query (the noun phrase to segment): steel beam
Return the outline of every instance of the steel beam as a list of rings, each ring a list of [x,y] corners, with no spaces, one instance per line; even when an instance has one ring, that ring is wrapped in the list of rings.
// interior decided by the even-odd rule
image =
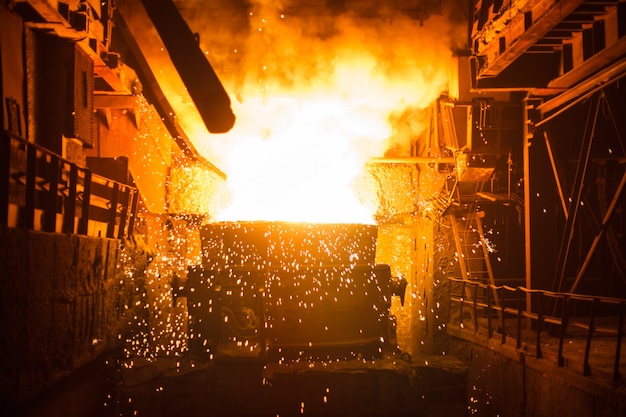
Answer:
[[[160,115],[166,128],[174,140],[185,156],[190,160],[203,163],[213,172],[223,179],[226,179],[226,174],[199,154],[183,128],[179,123],[174,110],[170,102],[163,91],[138,42],[126,21],[125,12],[132,13],[134,9],[122,10],[118,9],[115,10],[114,19],[116,30],[119,30],[121,35],[137,65],[134,69],[137,73],[141,80],[143,88],[147,90],[147,96],[152,97],[152,104]]]
[[[415,157],[388,157],[374,158],[370,159],[369,163],[383,163],[406,164],[455,164],[455,157],[425,157],[417,156]]]
[[[620,197],[624,187],[626,184],[626,171],[625,171],[620,182],[607,211],[604,216],[599,232],[595,237],[585,259],[578,272],[575,280],[569,292],[574,293],[576,288],[585,272],[606,229],[606,227],[612,215]]]
[[[561,182],[556,165],[551,145],[546,131],[544,129],[544,136],[546,147],[552,168],[555,181],[563,211],[566,220],[568,217],[568,211],[562,187]]]
[[[533,289],[532,271],[531,230],[531,195],[530,172],[530,147],[532,143],[533,134],[532,129],[532,122],[530,114],[534,107],[532,103],[533,100],[528,97],[524,99],[524,112],[523,153],[524,195],[524,217],[525,259],[525,283],[527,289]],[[532,311],[532,300],[530,292],[526,292],[526,311]]]
[[[549,116],[542,119],[536,126],[546,123],[568,109],[586,99],[590,96],[605,88],[608,85],[617,81],[626,76],[626,61],[624,59],[601,71],[592,77],[569,89],[550,100],[540,105],[537,109],[544,115],[553,111]]]
[[[582,195],[583,186],[588,164],[599,111],[601,104],[604,99],[604,92],[593,96],[589,106],[589,112],[580,152],[570,200],[569,213],[562,236],[554,279],[554,290],[560,291],[562,287],[567,261],[575,229],[575,225]]]
[[[518,12],[506,25],[503,29],[494,34],[486,30],[476,39],[477,45],[485,45],[474,52],[485,59],[485,63],[478,71],[478,77],[490,77],[498,75],[514,61],[523,54],[540,39],[549,32],[568,15],[582,4],[584,0],[546,0],[537,2],[528,9]],[[504,14],[501,20],[508,20],[511,16]],[[529,16],[532,23],[528,24]],[[492,26],[497,27],[497,22]],[[489,40],[490,35],[494,37]]]
[[[171,59],[209,132],[214,133],[225,133],[232,129],[235,122],[235,116],[232,111],[230,98],[217,75],[201,49],[195,34],[190,29],[177,7],[172,0],[141,0],[144,7],[166,48]]]

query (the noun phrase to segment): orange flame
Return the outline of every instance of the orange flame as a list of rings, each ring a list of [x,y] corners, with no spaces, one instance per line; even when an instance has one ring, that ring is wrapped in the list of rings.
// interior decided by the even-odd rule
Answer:
[[[372,223],[376,207],[367,207],[355,192],[354,185],[364,174],[365,163],[371,158],[383,156],[389,148],[411,149],[407,142],[416,140],[426,129],[420,111],[429,106],[448,86],[448,73],[452,60],[447,38],[441,32],[442,20],[421,26],[419,22],[405,18],[388,21],[369,21],[367,25],[359,25],[344,16],[335,20],[329,34],[322,39],[310,26],[304,34],[303,25],[312,25],[305,19],[288,19],[275,10],[257,9],[257,15],[263,10],[263,16],[250,16],[250,36],[242,50],[233,49],[231,60],[236,55],[242,73],[220,75],[228,90],[236,93],[232,98],[237,121],[233,130],[224,135],[210,136],[195,123],[181,118],[181,124],[191,124],[196,132],[193,136],[196,147],[227,174],[228,201],[217,220],[274,220],[347,223]]]

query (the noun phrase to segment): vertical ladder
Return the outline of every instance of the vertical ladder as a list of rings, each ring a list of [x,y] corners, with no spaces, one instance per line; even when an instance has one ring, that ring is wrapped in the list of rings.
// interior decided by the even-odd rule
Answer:
[[[468,214],[465,218],[465,225],[460,231],[456,220],[452,214],[451,223],[455,241],[459,261],[459,265],[463,279],[473,281],[477,281],[483,284],[490,284],[495,287],[495,281],[489,255],[489,248],[486,242],[481,218],[484,217],[484,212],[476,210],[475,203],[471,203]],[[500,306],[500,302],[497,291],[493,288],[491,293],[493,305]],[[485,291],[480,296],[476,293],[476,297],[482,297],[481,301],[486,302],[487,292]],[[498,310],[498,319],[501,319],[501,310]],[[468,298],[474,298],[474,294],[467,294]]]

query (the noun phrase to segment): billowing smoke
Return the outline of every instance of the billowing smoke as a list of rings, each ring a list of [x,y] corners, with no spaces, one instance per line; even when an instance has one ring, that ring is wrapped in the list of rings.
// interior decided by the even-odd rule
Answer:
[[[285,213],[299,213],[293,220],[300,219],[303,210],[297,203],[320,210],[318,201],[333,201],[331,210],[335,213],[343,207],[350,212],[356,211],[344,198],[352,181],[368,158],[391,154],[407,157],[412,150],[419,150],[430,115],[430,106],[447,89],[453,62],[453,29],[445,17],[435,14],[423,20],[386,7],[377,7],[377,2],[352,2],[360,8],[352,8],[349,1],[294,0],[214,1],[190,1],[179,1],[179,7],[193,30],[198,32],[200,44],[233,99],[233,106],[237,119],[235,127],[227,134],[210,136],[197,130],[193,137],[195,147],[225,171],[231,184],[233,204],[256,208],[253,218],[284,217]],[[227,216],[232,220],[245,219],[251,215],[235,210]],[[261,201],[275,201],[265,212],[259,207]],[[178,114],[182,124],[189,123],[183,114]]]

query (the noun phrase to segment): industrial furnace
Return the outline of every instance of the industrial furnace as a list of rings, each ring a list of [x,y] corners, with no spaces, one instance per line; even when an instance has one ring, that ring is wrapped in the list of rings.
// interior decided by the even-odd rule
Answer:
[[[390,314],[391,296],[398,295],[403,299],[407,280],[392,277],[389,266],[375,263],[377,226],[360,224],[325,224],[274,222],[223,222],[206,225],[201,229],[202,264],[190,267],[185,288],[189,313],[189,348],[193,354],[210,355],[217,360],[265,359],[273,361],[296,359],[329,360],[362,358],[373,359],[397,350],[394,317]]]

